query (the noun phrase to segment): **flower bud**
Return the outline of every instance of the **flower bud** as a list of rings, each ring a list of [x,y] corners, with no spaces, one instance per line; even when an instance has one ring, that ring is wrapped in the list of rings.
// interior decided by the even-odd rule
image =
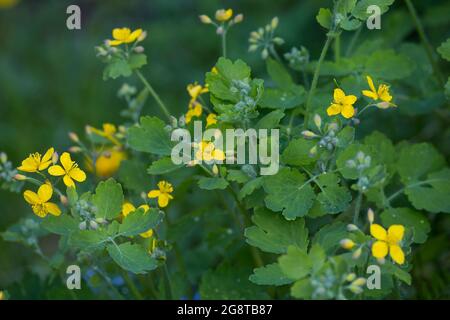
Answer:
[[[85,126],[85,131],[87,135],[91,135],[92,133],[92,127],[88,125]]]
[[[356,275],[355,273],[351,273],[347,275],[345,279],[347,282],[351,282],[351,281],[355,280],[356,276]]]
[[[348,224],[347,227],[347,231],[351,232],[359,230],[359,228],[354,224]]]
[[[212,168],[212,170],[213,174],[217,176],[219,172],[219,171],[218,167],[215,163]]]
[[[367,213],[367,217],[370,224],[372,224],[374,221],[374,211],[370,208],[369,208]]]
[[[257,50],[258,46],[259,45],[253,44],[251,45],[250,45],[248,50],[249,52],[253,52]]]
[[[0,160],[2,164],[3,162],[3,164],[7,162],[7,157],[6,153],[2,152],[0,154]]]
[[[96,218],[95,221],[100,224],[103,224],[108,223],[106,222],[108,221],[103,218]]]
[[[351,283],[352,286],[356,286],[360,287],[366,284],[366,279],[362,277],[360,277],[358,278]]]
[[[79,229],[82,230],[86,230],[87,224],[86,226],[86,221],[84,221],[79,224]]]
[[[385,101],[381,102],[380,102],[376,104],[376,108],[377,107],[380,109],[386,109],[390,107],[392,105],[388,102],[383,102]]]
[[[352,286],[352,285],[349,287],[350,291],[351,291],[356,294],[359,294],[363,292],[363,289],[361,287],[357,286]]]
[[[269,53],[267,49],[268,48],[264,48],[262,51],[261,56],[263,60],[267,59],[269,55]]]
[[[233,23],[238,23],[242,22],[244,18],[243,14],[239,14],[235,16],[233,21],[235,22]]]
[[[98,229],[98,223],[96,221],[92,220],[90,222],[90,228],[94,230]]]
[[[14,177],[15,180],[19,181],[23,181],[27,179],[28,178],[24,175],[20,174],[16,174]]]
[[[218,35],[222,35],[224,31],[224,28],[220,26],[220,28],[219,26],[216,30],[216,32]]]
[[[68,149],[70,153],[78,153],[82,151],[83,150],[79,147],[77,146],[73,146]]]
[[[139,53],[143,53],[145,50],[143,46],[137,46],[134,48],[134,52]]]
[[[350,250],[355,246],[355,243],[350,239],[342,239],[340,242],[341,247],[345,249]]]
[[[353,252],[352,258],[355,260],[359,258],[361,256],[362,252],[362,248],[360,246],[358,249]]]
[[[313,146],[309,151],[309,155],[312,157],[317,154],[317,146]]]
[[[272,30],[277,28],[279,21],[278,17],[274,17],[271,21],[270,27],[271,25]]]
[[[68,198],[66,196],[62,195],[60,195],[60,202],[65,206],[69,205],[68,204]]]
[[[276,37],[272,39],[272,40],[275,44],[280,45],[284,44],[285,40],[280,37]]]
[[[206,24],[210,24],[212,22],[211,18],[206,15],[200,15],[199,18],[202,23]]]
[[[139,37],[138,36],[137,42],[140,42],[144,40],[147,36],[147,31],[143,31]]]
[[[55,164],[58,162],[59,158],[59,154],[55,151],[52,156],[52,163]]]
[[[5,295],[3,291],[0,291],[0,300],[4,300],[5,299]]]
[[[317,128],[320,129],[321,127],[322,121],[320,115],[316,114],[314,116],[314,122]]]
[[[308,130],[305,130],[303,131],[302,132],[303,137],[307,139],[310,138],[314,138],[319,136],[313,132]]]
[[[79,141],[79,138],[77,134],[73,132],[69,132],[68,135],[70,139],[71,140],[76,143],[80,142]]]

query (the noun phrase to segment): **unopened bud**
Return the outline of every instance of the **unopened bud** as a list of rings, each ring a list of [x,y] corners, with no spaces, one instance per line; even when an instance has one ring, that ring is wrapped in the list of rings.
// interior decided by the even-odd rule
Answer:
[[[313,132],[308,130],[304,130],[303,132],[302,130],[302,134],[304,138],[314,138],[318,136],[318,135]]]
[[[266,49],[268,48],[264,48],[261,53],[261,56],[263,60],[267,59],[269,54],[268,50]]]
[[[388,102],[383,102],[385,101],[381,102],[380,102],[376,104],[377,107],[381,109],[386,109],[390,107],[392,105]]]
[[[352,258],[355,260],[359,258],[361,256],[362,252],[362,248],[360,246],[358,249],[353,252]]]
[[[271,40],[275,43],[275,44],[280,45],[284,44],[285,41],[283,41],[285,40],[279,37],[276,37]]]
[[[213,174],[217,176],[219,172],[219,171],[218,167],[215,163],[212,168],[212,170]]]
[[[370,208],[369,208],[367,213],[367,217],[370,224],[372,224],[374,221],[374,211]]]
[[[79,229],[82,230],[86,230],[87,225],[86,222],[87,221],[84,221],[79,224]]]
[[[278,25],[279,21],[278,17],[274,17],[271,21],[271,24],[270,25],[272,29],[276,29]]]
[[[6,153],[2,152],[0,154],[0,159],[1,163],[6,163],[7,161],[7,157]]]
[[[220,28],[219,26],[216,30],[216,32],[218,35],[222,35],[224,31],[224,28],[220,26]]]
[[[341,247],[345,249],[350,250],[355,246],[355,243],[350,239],[342,239],[340,242]]]
[[[321,128],[322,120],[320,116],[321,115],[315,114],[314,117],[314,122],[317,128],[319,129]]]
[[[359,230],[359,228],[354,224],[348,224],[347,227],[347,231],[351,232]]]
[[[350,285],[352,286],[349,286],[350,291],[351,291],[356,294],[359,294],[363,292],[363,289],[361,287],[357,286]]]
[[[71,140],[76,143],[77,143],[79,142],[79,138],[77,134],[73,132],[69,132],[69,135],[68,133],[70,140]]]
[[[92,133],[92,127],[88,125],[85,126],[85,131],[87,135],[91,135]]]
[[[362,277],[360,277],[358,278],[351,283],[352,286],[356,286],[360,287],[366,284],[366,279]]]
[[[138,37],[137,41],[140,42],[144,40],[147,36],[147,31],[143,31],[139,37]]]
[[[316,155],[317,153],[317,146],[313,146],[309,151],[309,154],[311,157]]]
[[[16,174],[14,177],[15,180],[19,181],[23,181],[27,179],[27,177],[21,174]]]
[[[66,196],[62,195],[60,195],[60,202],[65,206],[69,205],[68,204],[68,198]]]
[[[90,222],[90,228],[94,230],[98,229],[98,223],[96,221],[92,220]]]
[[[79,147],[77,146],[73,146],[68,149],[70,153],[78,153],[82,151],[83,150]]]
[[[95,221],[100,224],[104,224],[107,223],[107,220],[103,218],[96,218]]]
[[[212,22],[211,18],[206,15],[200,15],[199,18],[202,23],[206,24],[210,24]]]
[[[356,279],[356,275],[355,273],[351,273],[347,275],[345,279],[347,282],[351,282]]]
[[[253,52],[257,50],[259,46],[255,44],[251,44],[253,45],[250,45],[248,50],[249,52]]]
[[[239,14],[235,16],[233,21],[235,22],[233,23],[238,23],[242,22],[244,18],[243,14]]]
[[[382,265],[385,264],[385,258],[377,258],[377,262]]]
[[[59,156],[57,152],[54,152],[52,156],[52,163],[55,164],[58,162],[59,158]]]
[[[328,130],[331,131],[331,130],[333,131],[337,131],[338,129],[338,124],[334,122],[330,123],[328,126]]]
[[[139,53],[143,53],[145,50],[143,46],[137,46],[134,48],[134,52]]]

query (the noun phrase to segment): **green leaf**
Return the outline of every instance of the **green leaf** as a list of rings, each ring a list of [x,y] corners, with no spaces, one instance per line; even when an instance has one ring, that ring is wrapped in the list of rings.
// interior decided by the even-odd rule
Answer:
[[[155,259],[151,257],[141,245],[135,244],[131,244],[130,241],[119,245],[113,244],[107,245],[107,250],[111,258],[122,268],[136,274],[144,274],[157,268],[157,263]]]
[[[163,218],[163,212],[155,208],[151,208],[145,213],[143,209],[139,209],[127,215],[120,226],[118,231],[120,236],[134,236],[147,231],[156,227],[160,224]]]
[[[222,264],[215,270],[209,270],[202,277],[199,290],[201,298],[207,300],[237,300],[260,299],[267,299],[270,297],[261,288],[248,280],[251,271],[237,265],[232,266],[227,264]]]
[[[316,181],[320,187],[321,191],[317,198],[324,211],[328,213],[335,214],[344,211],[349,205],[352,198],[351,194],[347,188],[339,185],[339,179],[337,175],[332,173],[327,173],[319,176]]]
[[[262,267],[254,269],[252,274],[249,278],[250,281],[256,284],[261,285],[270,285],[279,286],[287,284],[292,283],[292,280],[286,277],[282,271],[278,263],[273,263]]]
[[[90,250],[102,248],[110,241],[110,237],[107,232],[99,230],[77,230],[70,234],[69,239],[69,245],[83,250]]]
[[[450,61],[450,38],[447,39],[447,40],[440,45],[437,49],[438,53],[440,54],[442,58],[448,61]]]
[[[262,187],[263,183],[263,177],[258,177],[246,183],[242,188],[239,193],[239,199],[241,200],[247,196],[251,194],[256,190]]]
[[[294,221],[287,221],[277,214],[263,208],[257,208],[252,218],[255,225],[250,227],[245,230],[245,235],[247,243],[253,246],[257,247],[263,251],[273,253],[285,253],[290,245],[296,246],[301,249],[306,250],[308,245],[308,231],[305,226],[305,221],[302,219],[297,219]]]
[[[66,192],[68,200],[70,207],[76,206],[75,205],[78,200],[78,194],[75,188],[76,187],[68,187],[66,190]]]
[[[340,131],[339,132],[336,136],[338,140],[337,145],[338,148],[345,148],[349,145],[354,141],[355,133],[355,128],[350,126],[346,126]]]
[[[356,143],[351,144],[338,155],[336,162],[338,168],[343,177],[347,179],[357,179],[359,175],[359,170],[355,167],[350,167],[347,165],[349,160],[354,160],[359,151],[363,152],[366,156],[369,155],[371,156],[369,147],[367,146]]]
[[[333,223],[326,225],[319,230],[315,235],[313,239],[313,244],[317,244],[321,246],[325,251],[329,255],[334,253],[340,246],[340,241],[348,236],[348,232],[344,223],[338,221]]]
[[[284,217],[288,220],[293,220],[297,217],[305,216],[314,203],[315,194],[310,184],[306,179],[304,175],[300,173],[297,169],[288,168],[287,167],[281,169],[276,175],[264,177],[263,187],[266,193],[265,202],[266,206],[273,211],[277,212],[281,211]]]
[[[412,285],[411,284],[412,279],[410,274],[406,271],[398,266],[388,261],[383,266],[383,267],[382,271],[391,274],[408,285]]]
[[[408,208],[392,208],[386,210],[382,212],[381,216],[382,223],[387,227],[394,224],[399,224],[404,225],[406,229],[412,229],[414,234],[413,238],[415,243],[423,243],[426,241],[428,234],[431,230],[430,224],[427,218],[421,213],[412,209]]]
[[[341,28],[347,31],[351,31],[356,30],[361,27],[362,24],[361,21],[360,21],[356,19],[351,19],[347,17],[348,18],[343,19],[339,24]]]
[[[118,176],[119,181],[123,184],[124,188],[130,190],[140,193],[144,190],[148,190],[151,186],[151,179],[149,179],[147,175],[143,174],[146,168],[145,164],[141,161],[136,159],[132,160],[128,160],[122,161],[119,169]]]
[[[278,258],[278,262],[283,273],[290,279],[294,280],[298,280],[305,277],[310,273],[312,268],[312,264],[311,260],[306,251],[294,246],[289,246],[286,254]]]
[[[390,173],[393,174],[396,169],[395,165],[396,159],[396,151],[394,146],[390,139],[383,134],[377,131],[374,131],[369,135],[364,138],[364,145],[369,147],[371,157],[378,163],[381,163],[385,165]]]
[[[303,86],[296,85],[290,89],[292,90],[285,90],[277,88],[266,88],[259,103],[262,108],[275,109],[291,109],[296,107],[300,105],[305,102],[306,98],[306,92]]]
[[[414,68],[414,64],[406,55],[394,53],[396,52],[390,48],[385,50],[379,50],[374,52],[365,60],[364,69],[364,73],[369,74],[375,78],[379,78],[388,80],[392,80],[401,79],[409,76],[412,72]]]
[[[199,179],[198,184],[201,189],[208,190],[213,190],[218,189],[223,190],[227,188],[228,184],[228,183],[225,178],[221,177],[203,177]]]
[[[153,162],[147,170],[147,173],[151,175],[160,175],[169,173],[183,167],[183,164],[178,165],[174,164],[171,158],[169,157],[165,157],[160,159]]]
[[[110,220],[118,217],[121,211],[124,198],[122,188],[120,184],[116,182],[112,177],[106,181],[103,181],[98,184],[95,194],[92,197],[92,203],[96,206],[96,210],[95,214],[97,218],[102,218]]]
[[[394,4],[394,0],[360,0],[356,5],[352,12],[352,15],[357,18],[364,21],[372,14],[373,14],[371,11],[367,12],[367,8],[372,5],[375,5],[379,7],[381,11],[380,13],[383,14],[388,11],[390,5]]]
[[[261,129],[272,129],[277,128],[279,124],[281,119],[285,116],[284,112],[281,110],[274,110],[263,117],[257,122],[255,128],[256,130]]]
[[[129,65],[125,60],[117,58],[118,59],[114,59],[110,62],[108,64],[105,68],[103,74],[103,80],[107,80],[109,78],[115,79],[121,76],[126,77],[130,76],[132,74],[132,70]]]
[[[274,59],[268,58],[266,61],[267,72],[271,78],[279,88],[284,88],[286,89],[291,87],[294,83],[291,76],[284,66]]]
[[[229,169],[226,177],[228,181],[233,181],[239,183],[246,183],[250,178],[248,175],[241,170]]]
[[[156,117],[145,116],[140,118],[140,125],[129,128],[127,135],[129,146],[137,151],[150,153],[163,156],[171,154],[173,144],[170,139],[170,134],[165,128],[165,124],[163,121]]]
[[[445,165],[445,161],[443,157],[435,148],[435,147],[428,143],[421,143],[405,146],[400,151],[397,166],[397,170],[400,176],[402,182],[406,185],[417,181],[424,178],[427,174],[440,169]]]
[[[48,216],[42,221],[41,226],[50,232],[60,235],[68,235],[72,232],[78,230],[78,222],[74,218],[67,214],[64,214],[57,217],[55,216]]]
[[[303,166],[308,165],[314,163],[317,159],[317,155],[313,156],[310,155],[310,151],[316,144],[316,142],[312,140],[307,140],[303,138],[299,138],[291,141],[287,147],[282,153],[281,160],[286,164],[296,166]]]
[[[309,258],[311,262],[312,270],[315,272],[319,271],[325,263],[326,261],[326,253],[322,247],[318,244],[314,244],[311,248],[308,254]]]
[[[332,13],[330,9],[326,8],[320,8],[320,9],[316,17],[317,22],[324,28],[326,29],[330,29],[332,24]]]
[[[345,16],[353,10],[356,4],[357,0],[338,0],[336,4],[336,11],[342,15]]]
[[[299,299],[311,299],[312,293],[313,295],[314,289],[310,282],[310,278],[307,278],[296,281],[294,284],[291,288],[291,293],[292,297]]]
[[[147,64],[147,58],[145,54],[141,53],[139,54],[131,54],[128,61],[129,67],[132,69],[138,69]]]

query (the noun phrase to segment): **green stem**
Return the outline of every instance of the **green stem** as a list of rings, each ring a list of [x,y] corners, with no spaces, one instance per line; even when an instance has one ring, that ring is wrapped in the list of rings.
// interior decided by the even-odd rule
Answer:
[[[169,112],[167,108],[153,88],[150,84],[142,74],[139,70],[137,70],[135,71],[137,75],[147,89],[154,98],[161,109],[169,121],[170,122],[172,118],[171,119],[171,115]]]
[[[273,45],[270,45],[269,50],[273,57],[281,64],[283,64],[283,63],[280,57],[276,51]]]
[[[350,56],[357,41],[361,33],[363,27],[362,26],[358,28],[354,34],[346,50],[345,56],[347,57]]]
[[[353,224],[357,225],[359,218],[359,214],[361,206],[362,200],[362,194],[360,191],[356,200],[354,214],[353,220]]]
[[[164,264],[163,269],[163,273],[165,292],[166,296],[168,300],[173,300],[172,288],[171,284],[170,277],[166,264]]]
[[[439,82],[443,87],[444,83],[444,79],[437,63],[434,57],[434,51],[432,47],[428,38],[425,33],[424,28],[418,16],[414,6],[410,0],[404,0],[414,23],[422,43],[426,51],[429,60],[431,64],[436,77]]]
[[[323,47],[317,64],[315,69],[311,87],[308,94],[305,110],[305,118],[303,126],[306,128],[309,120],[311,104],[317,85],[321,66],[324,59],[329,48],[331,41],[333,37],[327,34],[327,38],[325,43]]]
[[[222,25],[223,30],[222,35],[222,54],[225,59],[227,57],[227,53],[226,38],[227,31]]]
[[[134,297],[138,300],[144,300],[144,298],[137,288],[133,281],[130,277],[127,271],[121,269],[121,272],[124,279],[126,283]]]
[[[341,53],[341,42],[340,35],[338,35],[335,37],[334,46],[334,52],[335,62],[339,62],[340,61]]]

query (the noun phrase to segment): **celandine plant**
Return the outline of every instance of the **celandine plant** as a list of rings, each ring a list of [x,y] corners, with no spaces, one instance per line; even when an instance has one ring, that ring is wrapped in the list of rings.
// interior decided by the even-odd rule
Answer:
[[[243,60],[227,59],[227,37],[232,27],[244,20],[242,14],[235,15],[231,9],[217,11],[214,19],[201,14],[200,22],[214,26],[221,40],[222,56],[201,80],[187,86],[188,106],[184,115],[174,115],[144,76],[147,60],[144,49],[147,33],[141,29],[117,28],[112,31],[112,38],[96,48],[97,55],[105,65],[104,80],[137,77],[142,85],[142,89],[124,83],[117,94],[127,105],[121,115],[126,119],[122,125],[104,124],[101,129],[87,126],[84,139],[73,133],[68,134],[74,145],[67,151],[51,148],[31,154],[17,167],[1,154],[0,175],[3,188],[22,193],[30,208],[30,215],[1,234],[5,240],[19,242],[33,249],[52,271],[47,283],[66,287],[66,266],[79,265],[82,275],[83,291],[67,290],[66,294],[85,297],[148,299],[200,298],[205,299],[372,299],[412,297],[413,252],[427,243],[431,217],[450,212],[450,171],[443,156],[430,143],[392,142],[385,134],[375,131],[358,140],[357,132],[374,112],[393,113],[410,106],[402,101],[408,84],[405,80],[413,71],[413,63],[403,54],[363,42],[359,35],[369,15],[367,9],[370,1],[336,0],[332,8],[321,8],[316,18],[327,34],[320,57],[314,62],[306,47],[294,48],[282,55],[277,52],[285,41],[275,33],[280,22],[277,18],[251,34],[249,52],[258,52],[266,63],[269,81],[257,78]],[[248,149],[265,151],[276,162],[276,169],[263,175],[264,156],[250,162],[245,156]],[[181,130],[194,137],[198,125],[201,130],[213,129],[212,133],[181,144],[175,133]],[[41,240],[50,235],[58,236],[58,248],[51,254],[43,254]],[[141,115],[142,109],[148,98],[153,99],[164,117]],[[431,90],[443,93],[440,70],[430,73]],[[339,38],[343,32],[353,32],[354,36],[344,56]],[[189,150],[188,161],[173,161],[173,155],[185,147]],[[374,1],[383,14],[394,1]],[[410,1],[406,2],[423,38],[423,31]],[[449,61],[448,40],[437,51]],[[231,137],[222,135],[227,129],[241,130]],[[251,135],[252,130],[265,130],[265,135]],[[2,290],[0,300],[12,295]],[[326,60],[331,49],[335,60]],[[430,65],[437,64],[432,54]]]

